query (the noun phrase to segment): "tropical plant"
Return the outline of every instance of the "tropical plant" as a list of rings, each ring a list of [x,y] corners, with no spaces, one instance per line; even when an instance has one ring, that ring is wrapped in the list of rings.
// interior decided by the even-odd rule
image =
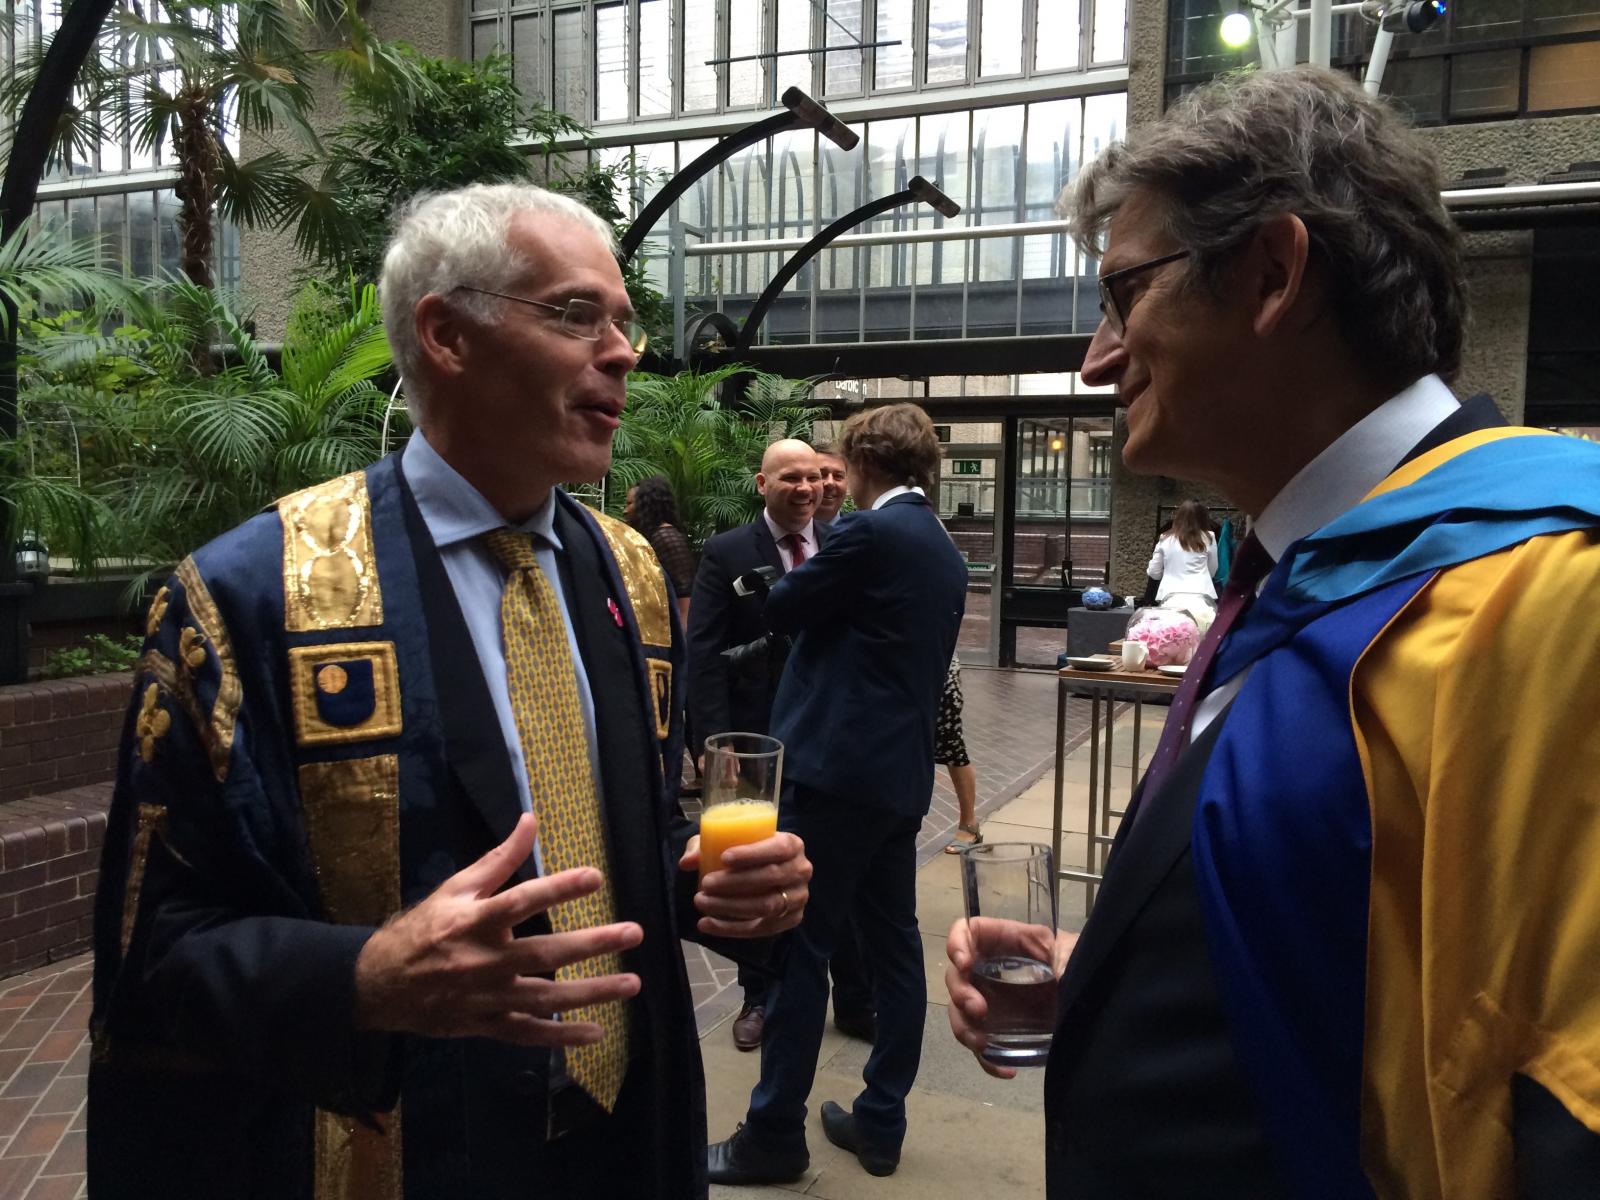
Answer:
[[[687,371],[671,376],[637,372],[630,376],[628,403],[614,442],[613,462],[607,489],[609,507],[620,512],[627,489],[649,475],[661,473],[671,482],[686,533],[697,543],[719,531],[755,518],[762,505],[753,480],[766,446],[779,437],[809,437],[814,422],[827,416],[827,408],[808,403],[812,384],[732,366],[701,373]],[[725,403],[718,393],[742,375],[747,381],[742,404]]]
[[[49,405],[72,413],[81,461],[78,492],[93,500],[96,521],[89,529],[65,529],[49,518],[40,523],[51,548],[81,559],[103,557],[111,545],[119,556],[158,570],[259,511],[278,496],[360,467],[377,458],[387,396],[375,383],[392,365],[374,286],[352,287],[339,316],[293,321],[278,370],[229,304],[208,289],[179,281],[152,287],[127,305],[129,323],[108,334],[64,329],[30,348],[24,359],[25,416]],[[201,329],[218,336],[217,366],[207,374],[196,367],[187,351]],[[37,489],[46,482],[33,476],[27,483]]]
[[[84,304],[110,309],[129,301],[135,293],[126,280],[96,266],[94,246],[72,242],[59,227],[47,226],[33,233],[23,227],[0,244],[0,332],[7,345],[18,330],[8,323],[8,313],[17,312],[19,326],[31,326],[41,310],[63,309]],[[97,535],[108,523],[109,512],[101,498],[81,487],[79,480],[62,472],[36,470],[41,440],[28,428],[20,428],[15,436],[0,436],[0,546],[8,550],[24,530],[45,531],[62,547],[96,547]],[[58,377],[62,364],[57,358],[41,367],[36,356],[33,363],[46,382]],[[82,345],[99,335],[83,329],[71,339],[78,357],[83,358]]]
[[[299,191],[285,212],[294,212],[296,248],[331,278],[377,280],[396,209],[418,192],[447,190],[473,183],[533,181],[576,198],[621,232],[627,221],[620,198],[646,181],[630,159],[618,164],[604,164],[583,153],[563,154],[559,142],[588,142],[590,130],[568,116],[521,97],[508,55],[495,55],[470,63],[426,57],[402,45],[394,50],[422,83],[411,93],[365,77],[354,77],[344,91],[348,117],[324,137],[321,150],[298,163]],[[664,298],[649,283],[641,266],[627,263],[623,272],[635,310],[658,344],[668,331],[671,317]]]

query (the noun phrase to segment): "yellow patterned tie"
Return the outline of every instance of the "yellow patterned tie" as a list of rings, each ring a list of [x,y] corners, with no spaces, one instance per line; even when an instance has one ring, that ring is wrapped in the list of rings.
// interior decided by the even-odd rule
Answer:
[[[598,892],[554,907],[548,915],[555,933],[605,925],[617,920],[602,815],[591,769],[573,659],[560,604],[535,556],[530,536],[502,528],[484,535],[488,546],[509,572],[502,597],[501,618],[509,695],[524,756],[546,874],[589,864],[601,870],[606,881]],[[566,1048],[568,1075],[609,1112],[614,1106],[628,1063],[628,1028],[626,1003],[615,1001],[571,1010],[567,1019],[599,1023],[606,1036],[596,1045]],[[622,971],[620,955],[611,952],[558,970],[557,980],[591,978]]]

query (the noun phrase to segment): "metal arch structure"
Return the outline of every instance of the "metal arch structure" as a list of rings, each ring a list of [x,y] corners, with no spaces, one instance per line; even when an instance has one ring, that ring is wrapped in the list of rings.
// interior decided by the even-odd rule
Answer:
[[[718,141],[677,174],[651,201],[625,232],[619,243],[619,254],[623,261],[631,260],[652,229],[690,187],[717,166],[741,150],[782,132],[811,127],[845,150],[852,150],[859,142],[859,137],[823,106],[797,87],[790,87],[783,92],[782,101],[786,111],[774,114]]]
[[[781,267],[751,308],[734,345],[735,354],[742,355],[749,351],[755,335],[773,302],[804,265],[842,233],[888,210],[919,201],[925,203],[947,218],[958,215],[961,208],[943,192],[921,176],[914,176],[903,190],[867,203],[831,223],[810,240]]]

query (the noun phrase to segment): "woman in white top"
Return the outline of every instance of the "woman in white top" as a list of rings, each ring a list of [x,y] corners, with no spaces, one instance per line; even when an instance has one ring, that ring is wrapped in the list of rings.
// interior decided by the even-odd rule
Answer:
[[[1203,634],[1209,627],[1215,614],[1216,594],[1213,578],[1218,567],[1216,540],[1205,508],[1196,501],[1186,500],[1178,507],[1170,529],[1156,544],[1147,571],[1149,577],[1158,581],[1157,604],[1161,607],[1184,610],[1195,620]]]

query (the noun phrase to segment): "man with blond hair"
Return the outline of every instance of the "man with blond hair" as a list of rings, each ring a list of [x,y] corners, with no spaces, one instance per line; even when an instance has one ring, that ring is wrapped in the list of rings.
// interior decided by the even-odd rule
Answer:
[[[599,479],[608,468],[627,377],[644,345],[604,223],[573,201],[532,186],[501,184],[420,197],[401,215],[382,270],[386,320],[418,429],[402,453],[294,495],[188,557],[154,601],[109,822],[97,902],[87,1172],[96,1197],[254,1197],[367,1200],[705,1198],[703,1077],[678,935],[714,938],[725,953],[794,925],[804,907],[809,867],[798,839],[785,833],[735,852],[697,888],[693,828],[676,809],[682,647],[669,587],[647,543],[624,525],[577,506],[558,483]]]

